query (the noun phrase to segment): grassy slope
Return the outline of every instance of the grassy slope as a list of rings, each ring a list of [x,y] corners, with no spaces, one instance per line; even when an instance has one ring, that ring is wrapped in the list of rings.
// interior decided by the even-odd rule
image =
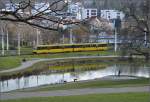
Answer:
[[[4,58],[0,57],[0,70],[4,70],[16,67],[20,65],[21,63],[21,59],[18,57],[2,57]]]
[[[36,88],[29,89],[25,90],[20,90],[23,91],[42,91],[57,90],[64,90],[73,89],[88,88],[95,88],[110,87],[121,87],[134,86],[138,86],[149,85],[149,79],[137,79],[133,80],[124,80],[118,81],[102,80],[94,80],[83,82],[78,82],[72,83],[62,84],[54,85],[44,86]]]
[[[122,93],[120,94],[97,94],[89,95],[73,96],[57,97],[51,97],[39,98],[41,97],[37,98],[23,99],[16,100],[2,101],[5,102],[149,102],[150,96],[150,94],[148,93]]]

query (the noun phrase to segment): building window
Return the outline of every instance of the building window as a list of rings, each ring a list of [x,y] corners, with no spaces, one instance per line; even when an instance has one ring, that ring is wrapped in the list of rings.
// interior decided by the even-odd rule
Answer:
[[[120,18],[120,16],[117,16],[117,18]]]
[[[118,12],[117,15],[120,15],[120,12]]]
[[[97,16],[97,10],[91,10],[91,16]]]
[[[118,11],[117,16],[120,16],[120,13]]]
[[[92,16],[96,16],[98,14],[96,13],[91,13]]]
[[[76,17],[72,17],[72,19],[76,19]]]
[[[96,10],[91,10],[91,12],[96,12]]]

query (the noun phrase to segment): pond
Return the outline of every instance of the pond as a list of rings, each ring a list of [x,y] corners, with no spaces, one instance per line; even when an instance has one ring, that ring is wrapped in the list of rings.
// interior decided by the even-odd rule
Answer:
[[[73,64],[71,62],[70,65],[68,63],[64,62],[59,63],[59,65],[57,64],[55,64],[51,66],[49,66],[48,70],[44,70],[35,75],[24,76],[13,78],[10,77],[10,78],[6,80],[0,81],[0,86],[1,92],[6,92],[14,90],[27,88],[40,86],[43,85],[58,84],[66,82],[72,82],[76,80],[79,81],[96,79],[101,78],[112,75],[114,75],[118,76],[118,74],[121,75],[125,75],[135,77],[140,77],[149,78],[150,76],[150,69],[148,64],[146,63],[139,64],[140,62],[139,60],[139,63],[135,61],[136,62],[127,62],[123,63],[119,61],[115,62],[108,61],[104,62],[94,61],[86,61],[89,63],[82,63],[81,65],[80,61],[78,61]],[[61,68],[65,69],[64,68],[64,66],[66,69],[72,69],[74,70],[60,71]],[[84,69],[84,66],[85,67],[87,68]],[[83,69],[85,70],[80,70]],[[49,65],[51,65],[50,63]],[[82,68],[80,68],[81,66]],[[55,68],[56,67],[58,68]],[[66,68],[67,67],[69,68]]]

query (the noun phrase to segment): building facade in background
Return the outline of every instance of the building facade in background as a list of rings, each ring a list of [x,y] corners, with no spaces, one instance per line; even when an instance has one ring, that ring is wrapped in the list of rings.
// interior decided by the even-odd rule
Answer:
[[[83,13],[82,16],[83,14],[83,19],[92,18],[93,17],[97,17],[97,10],[98,12],[97,8],[85,8],[82,13]]]
[[[109,20],[117,19],[119,17],[122,21],[124,19],[125,15],[122,11],[116,10],[102,10],[100,11],[101,17],[102,18]]]
[[[78,3],[69,3],[67,13],[72,15],[69,16],[72,16],[72,19],[77,19],[82,20],[83,18],[83,14],[82,16],[83,12],[82,12],[84,8],[80,2],[76,2]]]

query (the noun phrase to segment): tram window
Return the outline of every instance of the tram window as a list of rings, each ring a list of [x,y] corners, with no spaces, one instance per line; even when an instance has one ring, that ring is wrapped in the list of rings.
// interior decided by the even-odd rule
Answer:
[[[108,45],[106,44],[101,45],[104,47],[105,47]]]
[[[81,45],[72,45],[72,48],[81,48],[83,46]]]
[[[94,44],[93,47],[97,47],[97,44]]]
[[[51,48],[51,46],[47,47],[48,50],[52,49]]]
[[[53,46],[49,46],[48,49],[48,50],[53,49]]]
[[[53,46],[52,49],[58,49],[60,47],[58,46]]]
[[[53,46],[52,49],[61,49],[63,47],[59,46]]]
[[[72,45],[72,48],[77,48],[77,46],[76,45]]]
[[[79,48],[83,48],[87,46],[86,45],[79,45]]]
[[[74,45],[71,47],[75,48],[79,48],[79,46],[78,45]]]
[[[85,48],[90,46],[89,45],[80,45],[81,48]]]
[[[93,47],[93,44],[90,44],[89,47]]]
[[[96,47],[96,44],[91,44],[90,47]]]
[[[40,50],[40,47],[37,47],[37,50]]]
[[[89,43],[88,45],[85,45],[85,47],[90,47]]]
[[[37,47],[37,50],[41,50],[46,49],[46,47]]]
[[[65,46],[62,48],[72,48],[72,46],[68,45],[69,46]]]
[[[83,45],[78,45],[78,48],[83,48],[85,46]]]
[[[63,48],[66,48],[68,46],[63,46]]]
[[[108,45],[105,44],[99,44],[98,47],[104,47]]]
[[[101,47],[102,47],[102,44],[99,44],[96,46]]]

